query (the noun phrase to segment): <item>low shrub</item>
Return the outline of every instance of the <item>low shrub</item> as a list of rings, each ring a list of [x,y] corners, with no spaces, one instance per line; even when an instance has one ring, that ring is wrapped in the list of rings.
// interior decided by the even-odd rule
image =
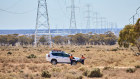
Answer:
[[[86,48],[90,48],[88,45]]]
[[[30,55],[26,57],[30,59],[32,58],[36,58],[37,56],[33,54]]]
[[[29,48],[24,46],[23,46],[23,48]]]
[[[112,67],[104,67],[103,70],[107,70],[111,68]]]
[[[140,68],[140,65],[136,65],[135,68]]]
[[[50,75],[49,71],[43,71],[41,75],[43,77],[47,78],[51,78],[51,73]]]
[[[60,48],[64,48],[62,45]]]
[[[85,71],[87,69],[84,67],[80,67],[79,70],[81,71]]]
[[[86,51],[91,51],[88,49],[86,49]]]
[[[13,53],[11,52],[6,53],[10,55]]]
[[[84,76],[88,76],[89,72],[88,70],[84,71],[83,74]]]
[[[20,69],[20,73],[23,73],[25,71],[21,70]]]
[[[52,68],[52,71],[55,72],[61,72],[61,69],[59,68]]]
[[[100,69],[98,68],[94,69],[88,74],[88,77],[92,77],[90,78],[95,77],[102,77],[103,75],[100,71]]]
[[[83,79],[83,76],[79,75],[74,75],[69,73],[67,74],[66,75],[66,79]]]
[[[133,73],[137,70],[134,68],[130,68],[125,71],[128,73]]]
[[[75,52],[75,50],[71,50],[71,52]]]
[[[83,79],[83,76],[79,76],[75,79]]]
[[[42,49],[38,49],[39,52],[42,52]]]
[[[116,47],[115,49],[111,49],[111,51],[118,51],[118,49]]]
[[[76,77],[74,75],[70,74],[66,74],[66,79],[76,79]]]

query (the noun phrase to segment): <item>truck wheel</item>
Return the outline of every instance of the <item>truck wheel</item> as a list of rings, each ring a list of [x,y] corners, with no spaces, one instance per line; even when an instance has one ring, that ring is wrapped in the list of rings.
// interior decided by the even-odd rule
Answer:
[[[78,62],[74,61],[73,60],[72,65],[76,65],[77,63]]]
[[[52,60],[51,63],[52,65],[56,65],[57,63],[57,61],[56,60]]]

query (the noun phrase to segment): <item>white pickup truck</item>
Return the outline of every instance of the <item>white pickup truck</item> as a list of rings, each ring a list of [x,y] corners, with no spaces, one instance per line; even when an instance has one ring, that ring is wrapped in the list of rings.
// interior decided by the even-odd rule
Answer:
[[[66,63],[70,64],[70,58],[69,57],[71,56],[63,51],[59,50],[52,50],[52,52],[51,50],[49,54],[46,54],[46,60],[50,62],[54,65],[56,65],[58,63]],[[76,65],[78,61],[79,63],[80,59],[81,58],[75,57],[74,57],[72,65]]]

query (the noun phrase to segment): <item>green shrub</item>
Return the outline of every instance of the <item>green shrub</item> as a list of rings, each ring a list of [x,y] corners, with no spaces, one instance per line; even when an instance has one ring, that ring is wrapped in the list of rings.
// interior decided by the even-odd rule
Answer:
[[[34,58],[38,57],[33,54],[30,55],[26,57],[30,59],[33,58]]]
[[[10,55],[13,53],[11,52],[6,53]]]
[[[27,47],[22,47],[25,48],[29,48]]]
[[[81,71],[85,71],[87,69],[84,67],[80,67],[79,70]]]
[[[20,69],[20,73],[23,73],[25,71],[21,70]]]
[[[133,73],[137,70],[134,68],[130,68],[125,71],[129,73]]]
[[[86,48],[90,48],[88,45]]]
[[[39,52],[42,52],[42,49],[38,49]]]
[[[83,76],[79,75],[74,75],[69,73],[67,74],[66,75],[66,79],[83,79]]]
[[[107,70],[111,68],[112,67],[104,67],[103,71],[104,70]]]
[[[67,75],[66,73],[66,79],[76,79],[76,76],[72,74],[68,73]]]
[[[64,48],[62,45],[60,48]]]
[[[84,76],[88,76],[89,72],[88,70],[84,71],[83,74]]]
[[[59,68],[52,68],[52,71],[55,72],[61,72],[61,69]]]
[[[90,78],[95,77],[102,77],[103,76],[102,73],[101,73],[99,68],[95,68],[97,69],[93,69],[88,75],[88,77],[92,77]]]
[[[86,51],[91,51],[88,49],[86,49]]]
[[[47,78],[51,78],[51,74],[47,71],[43,71],[41,75],[43,77]]]
[[[116,49],[112,49],[111,51],[118,51],[117,47]]]
[[[75,79],[83,79],[83,76],[79,76]]]
[[[75,52],[75,50],[71,50],[71,52]]]
[[[136,65],[138,66],[135,66],[135,68],[140,68],[140,65]]]

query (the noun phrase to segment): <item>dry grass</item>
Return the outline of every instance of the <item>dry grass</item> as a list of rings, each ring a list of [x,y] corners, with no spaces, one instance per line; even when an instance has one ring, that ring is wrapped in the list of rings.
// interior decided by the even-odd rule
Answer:
[[[86,79],[89,77],[85,77],[82,73],[87,70],[91,70],[97,67],[103,67],[101,70],[102,74],[103,72],[103,77],[97,79],[136,79],[140,78],[139,72],[140,74],[140,70],[138,67],[137,70],[133,73],[128,73],[127,74],[126,69],[114,69],[114,67],[134,67],[140,65],[140,58],[139,56],[135,56],[132,54],[134,54],[130,49],[126,49],[118,48],[118,46],[116,45],[114,46],[54,46],[53,49],[60,49],[67,52],[67,53],[71,53],[75,56],[77,57],[81,57],[82,53],[87,58],[85,62],[85,65],[83,65],[79,63],[75,66],[72,66],[68,64],[59,64],[55,66],[54,66],[47,62],[46,61],[45,57],[47,53],[51,50],[47,47],[43,47],[43,46],[37,48],[29,47],[0,47],[0,79],[7,79],[5,78],[12,79],[37,79],[41,79],[43,78],[41,75],[44,70],[49,71],[50,75],[51,73],[51,78],[56,79],[63,79]],[[35,58],[28,58],[26,57],[32,54],[33,54],[37,57]],[[105,67],[107,69],[102,69]],[[10,54],[7,52],[11,52]],[[71,51],[74,50],[75,52]]]

